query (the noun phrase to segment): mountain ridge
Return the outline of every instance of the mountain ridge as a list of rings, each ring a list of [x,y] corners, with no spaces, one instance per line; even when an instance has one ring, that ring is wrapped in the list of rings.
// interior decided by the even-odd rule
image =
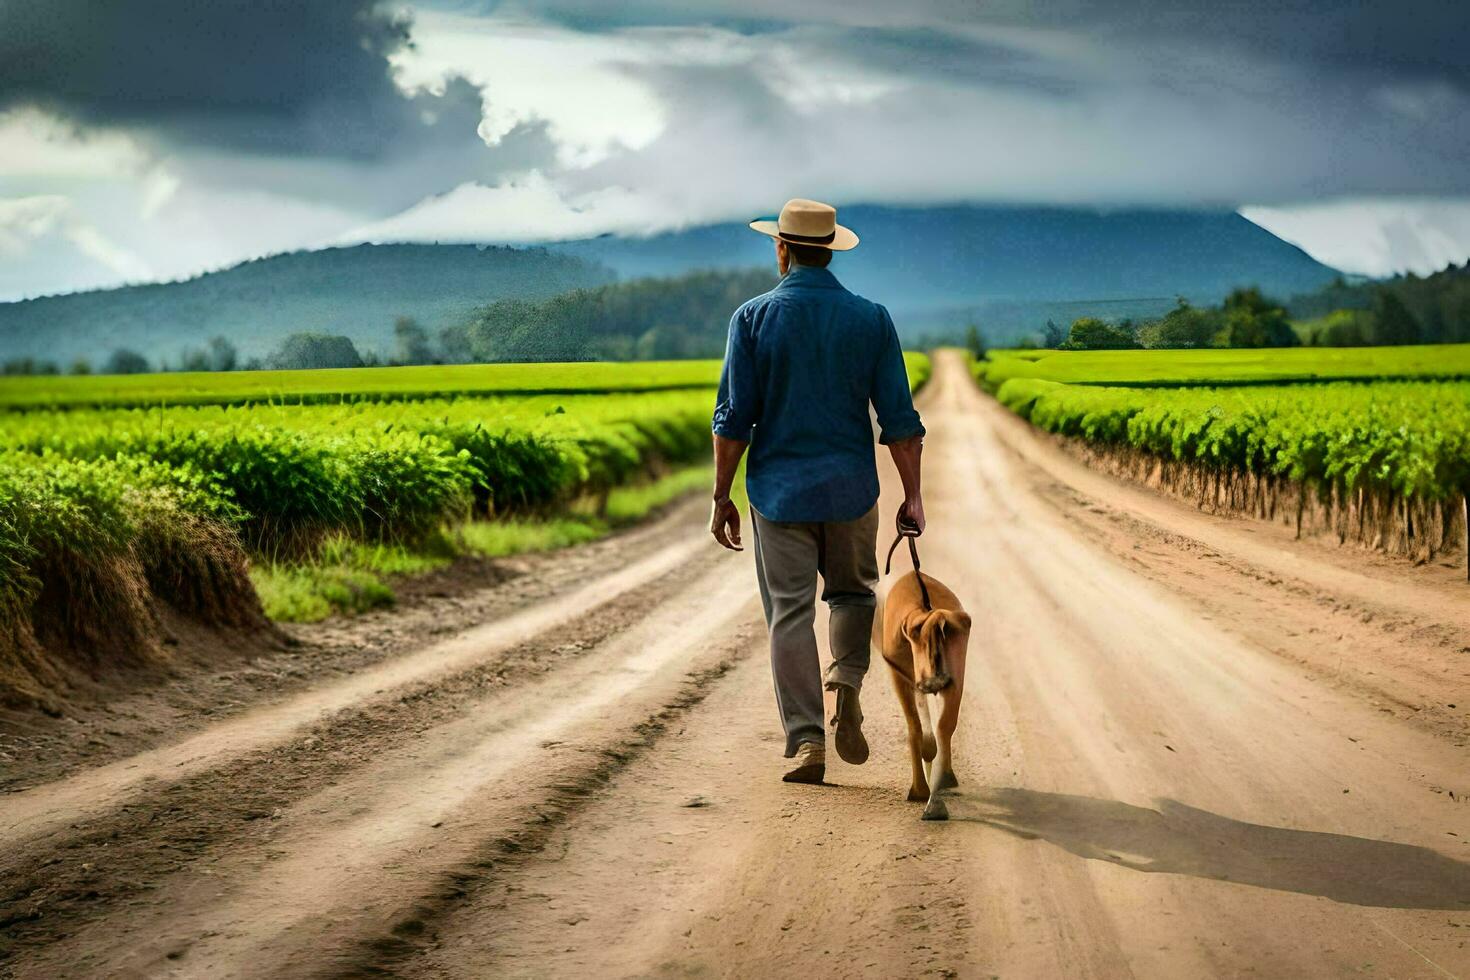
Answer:
[[[174,364],[186,349],[202,347],[212,335],[226,335],[244,358],[264,356],[293,331],[345,333],[364,351],[392,354],[394,319],[411,316],[432,332],[466,322],[475,310],[499,299],[541,300],[569,290],[646,277],[670,277],[694,270],[773,268],[770,240],[733,221],[641,237],[611,236],[533,246],[385,243],[283,253],[177,281],[134,285],[0,303],[0,360],[30,357],[67,365],[80,357],[98,365],[116,348],[127,347]],[[974,319],[999,342],[1105,304],[1137,319],[1164,312],[1180,294],[1198,303],[1216,302],[1235,286],[1254,285],[1282,298],[1312,290],[1336,278],[1337,272],[1234,212],[1135,210],[963,205],[918,208],[856,204],[840,214],[864,239],[857,249],[837,256],[832,269],[848,287],[886,305],[908,339]]]

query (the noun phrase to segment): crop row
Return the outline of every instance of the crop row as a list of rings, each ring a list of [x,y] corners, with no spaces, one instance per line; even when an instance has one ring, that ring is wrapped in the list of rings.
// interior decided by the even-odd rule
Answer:
[[[625,481],[655,460],[682,461],[706,452],[711,393],[705,390],[629,395],[583,395],[300,406],[189,407],[36,412],[7,416],[1,438],[6,449],[80,460],[138,459],[199,475],[242,513],[241,525],[252,545],[265,549],[305,542],[322,530],[346,530],[372,536],[411,536],[476,506],[481,512],[537,509],[584,494],[596,494]]]
[[[712,387],[718,380],[720,362],[708,360],[685,361],[473,364],[302,370],[286,370],[120,375],[7,377],[0,387],[0,405],[9,409],[197,405],[236,405],[266,402],[295,405],[352,401],[419,400],[454,396],[479,397],[557,393],[641,392]]]
[[[978,380],[992,392],[1013,378],[1030,378],[1075,384],[1138,387],[1272,385],[1357,380],[1470,380],[1470,344],[1357,348],[1305,348],[1240,350],[1206,349],[1188,350],[996,351],[975,366]]]
[[[1430,500],[1456,500],[1470,488],[1470,382],[1374,382],[1216,388],[1124,388],[1069,384],[1015,377],[998,386],[997,399],[1044,430],[1107,445],[1122,446],[1215,469],[1232,468],[1347,491],[1357,490]]]

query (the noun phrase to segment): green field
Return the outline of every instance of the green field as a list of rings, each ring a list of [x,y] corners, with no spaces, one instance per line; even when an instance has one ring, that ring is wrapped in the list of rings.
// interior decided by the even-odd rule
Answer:
[[[391,602],[390,577],[435,568],[458,554],[500,555],[576,543],[605,533],[708,481],[709,425],[719,364],[701,361],[642,364],[503,365],[298,372],[5,379],[0,410],[0,658],[19,659],[40,644],[103,644],[110,635],[140,645],[160,603],[194,614],[239,619],[263,597],[272,615],[299,620]],[[928,358],[906,354],[912,385],[928,377]],[[88,633],[106,622],[117,629]]]
[[[277,401],[291,404],[360,399],[375,401],[459,396],[593,392],[632,392],[711,387],[718,381],[720,361],[693,361],[435,365],[317,370],[202,372],[125,375],[0,377],[0,408],[168,405],[229,405]]]
[[[1136,463],[1151,459],[1188,467],[1178,482],[1189,485],[1200,503],[1274,513],[1282,493],[1297,501],[1297,521],[1309,502],[1323,511],[1339,538],[1424,556],[1460,544],[1463,499],[1470,490],[1470,372],[1470,345],[1337,349],[1051,352],[997,352],[974,366],[976,377],[1001,403],[1045,431],[1084,441]]]
[[[993,390],[1011,378],[1034,378],[1073,384],[1139,387],[1248,385],[1386,379],[1470,380],[1470,344],[1387,347],[1248,349],[1056,351],[994,351],[979,367],[979,380]]]

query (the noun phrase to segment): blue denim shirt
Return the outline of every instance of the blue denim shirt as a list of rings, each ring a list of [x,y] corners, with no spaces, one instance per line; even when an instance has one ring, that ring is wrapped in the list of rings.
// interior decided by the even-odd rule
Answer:
[[[712,428],[717,435],[750,443],[746,487],[752,506],[764,517],[778,522],[845,521],[863,516],[878,499],[878,482],[869,402],[874,407],[884,445],[925,433],[913,404],[900,344],[888,310],[846,290],[829,270],[796,266],[772,291],[745,302],[732,317]]]

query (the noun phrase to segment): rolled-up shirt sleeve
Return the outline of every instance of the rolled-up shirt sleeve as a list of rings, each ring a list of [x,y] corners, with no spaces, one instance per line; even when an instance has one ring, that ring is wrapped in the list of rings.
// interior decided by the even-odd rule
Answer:
[[[742,308],[733,315],[730,322],[727,345],[712,423],[712,431],[722,437],[748,443],[760,413],[760,395],[756,377],[753,345],[749,327]]]
[[[880,444],[888,444],[924,435],[926,431],[919,414],[914,408],[900,341],[890,315],[884,307],[878,306],[884,333],[874,375],[871,398],[880,428]]]

